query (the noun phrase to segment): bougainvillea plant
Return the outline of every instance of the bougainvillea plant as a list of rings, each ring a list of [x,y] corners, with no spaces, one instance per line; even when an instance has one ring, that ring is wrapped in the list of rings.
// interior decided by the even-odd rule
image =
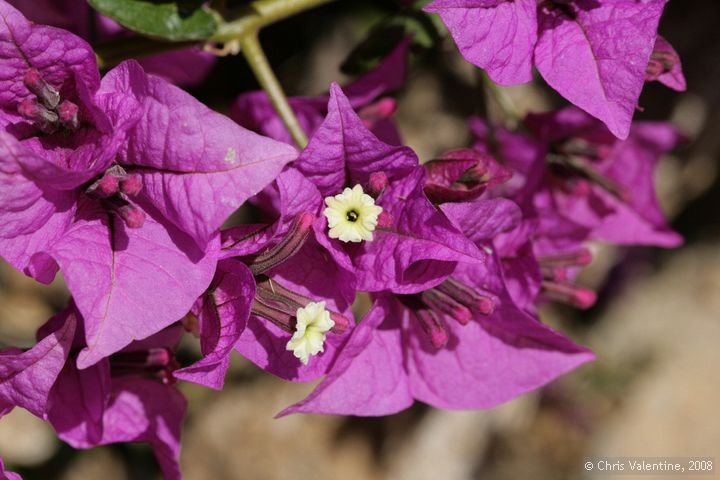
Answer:
[[[573,106],[529,115],[510,128],[477,115],[467,120],[473,143],[423,160],[404,142],[393,116],[414,55],[423,55],[417,31],[385,36],[382,48],[357,48],[375,57],[351,83],[315,86],[326,95],[287,98],[260,45],[257,33],[265,26],[333,0],[257,0],[249,2],[156,2],[140,0],[0,0],[0,257],[37,282],[50,283],[60,271],[72,297],[68,305],[38,330],[36,344],[27,348],[7,347],[0,351],[0,416],[19,406],[50,424],[61,439],[77,449],[118,442],[145,442],[153,448],[165,478],[179,479],[180,436],[187,402],[175,383],[186,381],[221,390],[233,350],[265,370],[290,381],[322,380],[310,395],[279,414],[307,412],[349,415],[387,415],[420,401],[445,409],[486,409],[526,393],[594,358],[593,353],[543,324],[537,310],[548,301],[589,309],[597,294],[578,284],[578,273],[592,261],[591,242],[674,247],[683,241],[664,220],[652,179],[659,158],[683,139],[670,124],[631,121],[644,83],[656,80],[677,91],[686,88],[679,57],[657,30],[666,0],[443,0],[397,3],[435,28],[434,42],[455,42],[463,58],[483,70],[480,89],[532,81],[533,69]],[[262,89],[228,99],[214,111],[180,88],[201,85],[218,56],[243,54]],[[182,335],[199,339],[201,357],[182,365],[175,353]],[[0,460],[1,478],[19,479]],[[242,207],[244,221],[227,222]]]

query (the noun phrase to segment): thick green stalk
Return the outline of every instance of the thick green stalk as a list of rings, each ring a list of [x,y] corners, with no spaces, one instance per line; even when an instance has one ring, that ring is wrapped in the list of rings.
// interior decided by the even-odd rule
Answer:
[[[257,34],[247,34],[239,39],[242,51],[255,76],[263,89],[269,97],[273,106],[288,130],[296,144],[302,149],[307,145],[308,141],[307,137],[294,113],[291,108],[279,82],[272,69],[263,51],[258,39]]]
[[[210,42],[223,43],[239,39],[243,36],[256,34],[261,28],[304,11],[330,2],[335,0],[257,0],[242,8],[236,18],[231,21],[220,25],[217,31],[208,41]]]

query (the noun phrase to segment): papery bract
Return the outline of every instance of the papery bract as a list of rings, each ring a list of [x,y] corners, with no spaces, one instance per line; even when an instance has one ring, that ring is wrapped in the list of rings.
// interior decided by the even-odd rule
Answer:
[[[32,92],[43,109],[68,102],[79,107],[79,123],[68,126],[51,124],[53,131],[38,136],[39,121],[15,122],[0,133],[0,176],[3,226],[0,231],[2,255],[17,268],[47,283],[57,272],[56,262],[62,266],[67,282],[86,321],[87,351],[80,355],[79,364],[86,367],[137,339],[151,335],[182,317],[211,281],[217,256],[217,230],[229,214],[268,183],[296,153],[292,147],[244,130],[227,118],[213,112],[182,91],[160,79],[146,75],[136,62],[125,62],[107,74],[100,85],[93,51],[81,39],[60,30],[46,45],[55,29],[31,24],[4,2],[5,18],[11,18],[13,33],[5,39],[6,95],[0,97],[0,107],[11,114]]]
[[[443,214],[435,209],[424,194],[425,173],[412,149],[388,145],[381,141],[366,128],[339,87],[332,84],[327,116],[293,166],[305,176],[296,180],[300,183],[312,183],[296,190],[318,193],[307,194],[306,211],[318,211],[323,205],[322,199],[337,194],[358,184],[368,191],[376,190],[371,176],[381,174],[383,178],[382,191],[374,192],[375,200],[389,220],[387,225],[378,225],[373,240],[351,245],[329,238],[325,219],[315,223],[315,237],[333,256],[339,264],[357,276],[357,290],[368,291],[391,290],[398,293],[415,292],[442,281],[452,270],[455,260],[482,261],[483,254],[449,223]]]
[[[531,81],[531,65],[535,65],[548,84],[573,103],[604,122],[615,135],[623,139],[628,135],[631,121],[645,78],[646,71],[655,43],[657,28],[666,0],[577,0],[567,1],[542,0],[435,0],[424,9],[439,14],[448,27],[465,58],[485,70],[495,82],[506,85]]]
[[[71,32],[91,42],[118,40],[129,35],[128,31],[111,19],[100,14],[90,7],[85,0],[9,0],[9,3],[19,10],[29,19],[40,24],[51,25]],[[138,60],[146,71],[164,78],[178,85],[186,87],[194,86],[200,83],[207,77],[215,63],[217,57],[196,47],[188,47],[169,52],[146,56]]]

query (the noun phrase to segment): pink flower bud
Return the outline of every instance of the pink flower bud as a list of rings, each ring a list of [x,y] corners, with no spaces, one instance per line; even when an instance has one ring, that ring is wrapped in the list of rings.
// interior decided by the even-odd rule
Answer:
[[[46,82],[38,70],[34,68],[29,69],[22,80],[27,89],[32,93],[49,109],[55,109],[58,105],[60,101],[60,95],[58,91]]]
[[[141,228],[144,224],[145,219],[145,215],[143,211],[137,207],[132,205],[125,205],[117,209],[119,214],[125,223],[128,228]]]
[[[79,126],[79,120],[78,116],[79,110],[78,106],[72,102],[65,100],[59,105],[58,109],[58,113],[60,122],[66,129],[71,130],[76,130]]]
[[[125,194],[129,196],[135,196],[139,194],[142,189],[143,185],[142,177],[138,174],[129,174],[120,180],[120,191]]]
[[[377,199],[388,186],[389,182],[387,175],[383,171],[371,173],[368,184],[367,193],[376,199]]]

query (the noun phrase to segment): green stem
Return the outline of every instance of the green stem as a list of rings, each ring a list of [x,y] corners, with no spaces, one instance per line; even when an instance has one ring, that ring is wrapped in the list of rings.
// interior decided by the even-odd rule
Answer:
[[[514,126],[518,124],[521,120],[521,115],[513,100],[505,89],[505,88],[495,83],[484,71],[480,71],[479,74],[481,76],[484,88],[488,96],[491,97],[501,110],[504,116],[506,121]]]
[[[263,89],[269,97],[273,106],[288,130],[296,144],[302,149],[307,145],[308,141],[307,137],[294,113],[291,108],[280,84],[271,67],[263,51],[258,39],[257,34],[247,34],[239,39],[242,51],[255,76]]]

